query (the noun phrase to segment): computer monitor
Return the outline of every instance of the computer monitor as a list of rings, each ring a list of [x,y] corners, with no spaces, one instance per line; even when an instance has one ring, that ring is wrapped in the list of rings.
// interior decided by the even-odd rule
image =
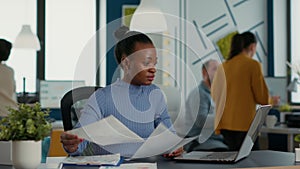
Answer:
[[[75,81],[69,80],[41,80],[40,83],[40,103],[42,108],[48,108],[53,109],[60,108],[60,101],[65,94],[72,89],[79,87],[85,86],[85,81],[81,80]]]
[[[269,91],[272,96],[280,96],[280,100],[281,104],[287,103],[287,81],[286,77],[265,77],[265,80],[267,84]]]

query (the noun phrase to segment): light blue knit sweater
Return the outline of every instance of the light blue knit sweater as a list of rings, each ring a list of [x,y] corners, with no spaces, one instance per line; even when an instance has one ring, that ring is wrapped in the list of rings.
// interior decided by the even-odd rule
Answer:
[[[118,80],[114,83],[104,88],[98,90],[90,97],[81,113],[82,114],[76,127],[87,125],[102,119],[111,115],[115,117],[131,130],[141,137],[146,139],[152,133],[159,123],[163,123],[167,127],[174,132],[170,118],[167,112],[167,106],[165,102],[164,97],[160,89],[156,85],[138,86],[131,85],[121,80]],[[135,143],[117,144],[101,147],[100,146],[85,140],[79,146],[78,150],[70,155],[99,155],[113,153],[121,153],[121,156],[128,157],[132,156],[140,146],[140,143]]]

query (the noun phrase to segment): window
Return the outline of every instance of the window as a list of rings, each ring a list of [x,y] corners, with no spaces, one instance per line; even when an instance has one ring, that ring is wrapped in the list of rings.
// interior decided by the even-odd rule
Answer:
[[[290,8],[291,10],[291,63],[293,63],[299,65],[300,65],[300,50],[299,46],[300,42],[300,22],[299,18],[300,14],[300,1],[298,0],[291,0]],[[292,92],[291,95],[291,102],[294,103],[300,103],[300,87],[298,84],[298,92]],[[294,78],[298,78],[299,79],[294,71],[292,71],[291,76],[291,82]]]
[[[5,39],[13,43],[16,37],[21,30],[23,24],[27,24],[31,26],[32,32],[36,34],[36,0],[28,0],[24,1],[14,0],[10,0],[8,1],[1,1],[0,10],[0,18],[1,22],[0,31],[1,32],[0,37]],[[26,92],[36,92],[36,51],[27,49],[20,49],[12,48],[10,56],[6,64],[14,69],[15,74],[16,86],[16,92],[23,92],[23,78],[26,78],[25,87]]]
[[[85,85],[95,85],[96,75],[96,41],[95,37],[96,31],[96,0],[51,0],[46,2],[46,8],[45,45],[46,43],[45,52],[45,80],[85,80]]]

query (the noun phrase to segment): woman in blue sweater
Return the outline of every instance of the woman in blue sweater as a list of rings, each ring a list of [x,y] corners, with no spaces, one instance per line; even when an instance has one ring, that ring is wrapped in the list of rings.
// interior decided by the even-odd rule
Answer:
[[[111,115],[115,117],[130,129],[142,138],[148,138],[157,126],[162,123],[172,131],[175,133],[169,116],[167,110],[167,106],[165,102],[164,97],[161,91],[156,85],[152,84],[155,76],[156,70],[157,57],[156,50],[150,38],[146,35],[142,33],[134,31],[129,31],[128,28],[123,26],[114,33],[118,41],[115,47],[115,56],[118,63],[124,72],[123,78],[104,88],[97,90],[89,99],[85,107],[82,111],[82,114],[76,127],[78,127],[93,123]],[[61,141],[66,151],[71,155],[101,154],[120,153],[121,156],[128,157],[132,156],[141,145],[141,143],[135,143],[117,144],[105,146],[100,146],[77,137],[78,136],[64,133],[61,136]],[[179,149],[174,152],[164,156],[177,156],[182,153],[182,149]]]

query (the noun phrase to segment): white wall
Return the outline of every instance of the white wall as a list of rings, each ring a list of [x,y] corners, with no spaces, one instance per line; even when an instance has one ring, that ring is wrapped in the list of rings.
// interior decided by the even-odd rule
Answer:
[[[287,1],[283,0],[274,0],[274,9],[273,13],[274,17],[273,16],[274,22],[274,76],[286,76],[287,74],[286,70],[287,50],[287,30],[287,9]]]
[[[257,49],[257,53],[255,59],[262,62],[264,74],[267,75],[268,55],[267,4],[267,0],[250,0],[246,1],[234,0],[184,0],[180,1],[169,0],[159,1],[159,7],[168,15],[174,15],[168,23],[168,31],[165,32],[165,39],[170,40],[168,43],[164,43],[164,48],[168,48],[169,52],[163,56],[178,55],[169,60],[171,64],[167,64],[164,68],[170,70],[172,75],[173,73],[183,88],[185,94],[189,92],[201,79],[201,69],[203,61],[209,59],[218,57],[218,53],[214,45],[218,39],[235,30],[240,32],[249,31],[254,32],[259,39]],[[286,39],[280,40],[286,36],[286,33],[282,34],[284,24],[279,22],[279,19],[284,19],[284,12],[285,6],[280,4],[285,2],[281,0],[274,0],[276,3],[276,11],[274,8],[274,13],[276,13],[276,32],[276,45],[281,45],[281,47],[276,47],[275,55],[276,71],[277,76],[282,76],[286,73],[278,68],[282,68],[283,60],[283,56],[287,49],[283,47],[282,42],[286,45]],[[195,62],[206,55],[210,56],[199,62]],[[163,77],[167,80],[171,77]],[[282,12],[277,13],[281,8]],[[278,37],[277,32],[281,32]],[[206,42],[206,47],[202,44]],[[174,38],[171,41],[170,36]],[[175,68],[170,65],[176,65]],[[202,41],[200,37],[202,35]],[[177,17],[177,22],[175,16]],[[181,64],[177,62],[182,62]]]

